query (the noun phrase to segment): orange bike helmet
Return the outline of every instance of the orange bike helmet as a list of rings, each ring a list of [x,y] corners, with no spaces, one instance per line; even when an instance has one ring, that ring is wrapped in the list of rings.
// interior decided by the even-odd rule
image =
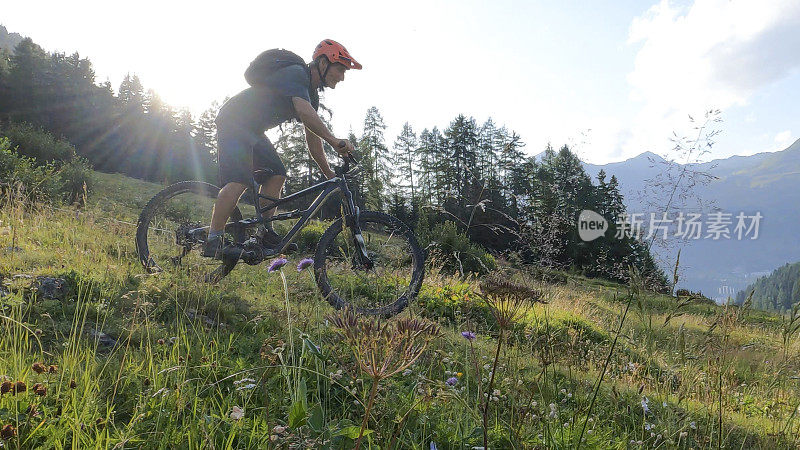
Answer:
[[[353,68],[358,70],[362,69],[362,65],[355,60],[348,52],[344,46],[330,39],[325,39],[317,45],[313,54],[312,60],[316,61],[321,56],[326,56],[331,63],[341,63],[349,69]]]

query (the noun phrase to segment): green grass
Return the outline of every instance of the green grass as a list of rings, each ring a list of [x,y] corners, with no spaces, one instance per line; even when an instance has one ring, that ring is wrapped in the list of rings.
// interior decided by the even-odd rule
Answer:
[[[19,202],[6,202],[0,211],[0,274],[6,295],[0,299],[0,378],[27,383],[28,392],[0,396],[0,426],[13,425],[17,436],[4,441],[4,448],[289,448],[350,448],[355,444],[370,384],[359,370],[353,353],[339,338],[325,318],[334,311],[319,296],[309,271],[297,272],[291,263],[283,268],[287,291],[280,273],[267,273],[265,266],[240,266],[218,285],[199,284],[180,273],[145,274],[137,261],[133,242],[137,213],[160,186],[116,175],[96,174],[95,190],[84,209],[21,206]],[[676,300],[647,292],[634,296],[620,336],[615,333],[630,296],[627,286],[560,273],[531,279],[531,271],[509,269],[512,278],[540,289],[547,303],[531,306],[501,349],[488,419],[490,448],[575,448],[585,423],[582,448],[796,448],[800,443],[797,411],[800,394],[800,345],[794,337],[784,360],[779,316],[695,302],[676,311]],[[439,448],[469,448],[482,445],[480,406],[497,344],[498,329],[489,308],[480,299],[477,279],[458,279],[429,266],[419,301],[405,312],[440,323],[443,333],[410,369],[381,383],[363,448]],[[63,299],[46,299],[34,288],[37,275],[65,278],[68,289]],[[307,256],[327,224],[317,221],[309,230],[299,254],[290,257],[292,264]],[[54,373],[34,373],[35,362],[58,366]],[[470,344],[459,332],[473,330],[479,336]],[[593,408],[589,408],[600,373],[604,374]],[[47,388],[43,397],[31,392],[36,382]],[[449,377],[458,378],[454,387],[444,384]]]

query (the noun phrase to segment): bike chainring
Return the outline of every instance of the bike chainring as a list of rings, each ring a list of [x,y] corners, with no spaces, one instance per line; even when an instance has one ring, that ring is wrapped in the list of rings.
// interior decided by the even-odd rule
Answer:
[[[206,240],[207,236],[207,231],[197,231],[193,233],[190,231],[199,229],[203,227],[203,224],[199,222],[194,222],[192,223],[185,223],[179,226],[176,230],[176,244],[179,246],[190,250],[194,245]]]

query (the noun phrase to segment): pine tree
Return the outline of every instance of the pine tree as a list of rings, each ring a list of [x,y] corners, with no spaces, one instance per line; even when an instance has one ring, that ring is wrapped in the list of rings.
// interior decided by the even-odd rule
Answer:
[[[497,185],[498,166],[496,154],[497,146],[498,130],[490,116],[480,128],[478,136],[478,146],[477,159],[479,168],[478,173],[479,178],[487,181],[487,185],[492,187]]]
[[[219,102],[213,101],[209,108],[202,112],[194,128],[193,133],[194,141],[198,147],[204,148],[207,153],[211,156],[212,161],[216,163],[218,160],[217,148],[216,125],[215,119],[219,109]]]
[[[127,110],[126,112],[139,112],[144,113],[145,110],[144,105],[145,99],[143,87],[137,75],[133,75],[127,74],[121,83],[118,93],[118,97]]]
[[[9,94],[9,115],[12,120],[29,122],[35,124],[46,126],[41,113],[46,107],[46,89],[45,76],[49,67],[48,56],[41,47],[33,42],[30,38],[26,38],[15,47],[10,62],[10,69],[8,74],[7,83]]]
[[[376,107],[371,107],[366,114],[363,133],[358,146],[362,159],[362,163],[366,169],[366,194],[365,199],[367,206],[372,209],[383,210],[385,204],[386,192],[391,184],[391,172],[389,164],[388,153],[384,138],[385,125],[382,117]]]
[[[448,169],[448,176],[452,176],[454,180],[454,186],[457,203],[463,204],[468,197],[473,185],[477,181],[476,170],[477,126],[473,118],[468,119],[463,115],[458,115],[445,132],[452,162]]]
[[[279,137],[275,144],[276,148],[282,159],[287,170],[287,181],[285,186],[286,192],[296,192],[311,185],[312,174],[308,167],[308,160],[310,157],[307,147],[305,135],[305,128],[301,122],[293,121],[283,125]]]
[[[395,173],[396,185],[400,195],[408,199],[411,204],[416,197],[414,173],[415,159],[418,144],[417,137],[409,123],[405,122],[401,133],[397,138],[394,144],[394,152],[392,156],[392,162]]]

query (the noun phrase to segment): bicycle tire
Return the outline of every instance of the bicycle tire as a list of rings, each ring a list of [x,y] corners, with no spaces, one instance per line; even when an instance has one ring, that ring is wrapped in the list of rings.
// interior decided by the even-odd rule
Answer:
[[[360,213],[359,224],[365,236],[369,250],[372,235],[370,229],[376,226],[384,226],[393,231],[391,237],[397,232],[397,236],[407,247],[408,254],[411,258],[410,266],[411,271],[405,291],[391,302],[375,307],[362,307],[347,299],[343,292],[337,292],[336,287],[331,285],[329,270],[331,265],[332,256],[341,251],[336,247],[339,234],[344,230],[342,218],[337,219],[325,232],[320,239],[315,257],[314,270],[317,285],[325,299],[334,307],[338,309],[351,307],[360,314],[375,315],[389,318],[401,312],[409,303],[415,299],[421,287],[424,276],[424,269],[425,253],[421,248],[413,231],[398,219],[386,213],[370,211],[364,211]]]
[[[143,209],[137,222],[136,247],[138,258],[148,273],[159,272],[163,270],[159,262],[154,260],[151,254],[151,245],[148,241],[148,231],[151,231],[151,223],[159,211],[165,208],[166,203],[183,194],[195,194],[205,197],[210,201],[216,198],[220,189],[216,186],[209,183],[198,181],[184,181],[170,185],[151,198]],[[220,261],[219,266],[212,272],[213,278],[206,277],[206,281],[216,282],[227,276],[236,265],[237,261]],[[244,242],[245,236],[244,228],[237,228],[225,230],[233,235],[233,239],[238,243]],[[236,222],[242,219],[241,212],[237,205],[233,211],[229,220]],[[205,214],[211,214],[209,209]]]

